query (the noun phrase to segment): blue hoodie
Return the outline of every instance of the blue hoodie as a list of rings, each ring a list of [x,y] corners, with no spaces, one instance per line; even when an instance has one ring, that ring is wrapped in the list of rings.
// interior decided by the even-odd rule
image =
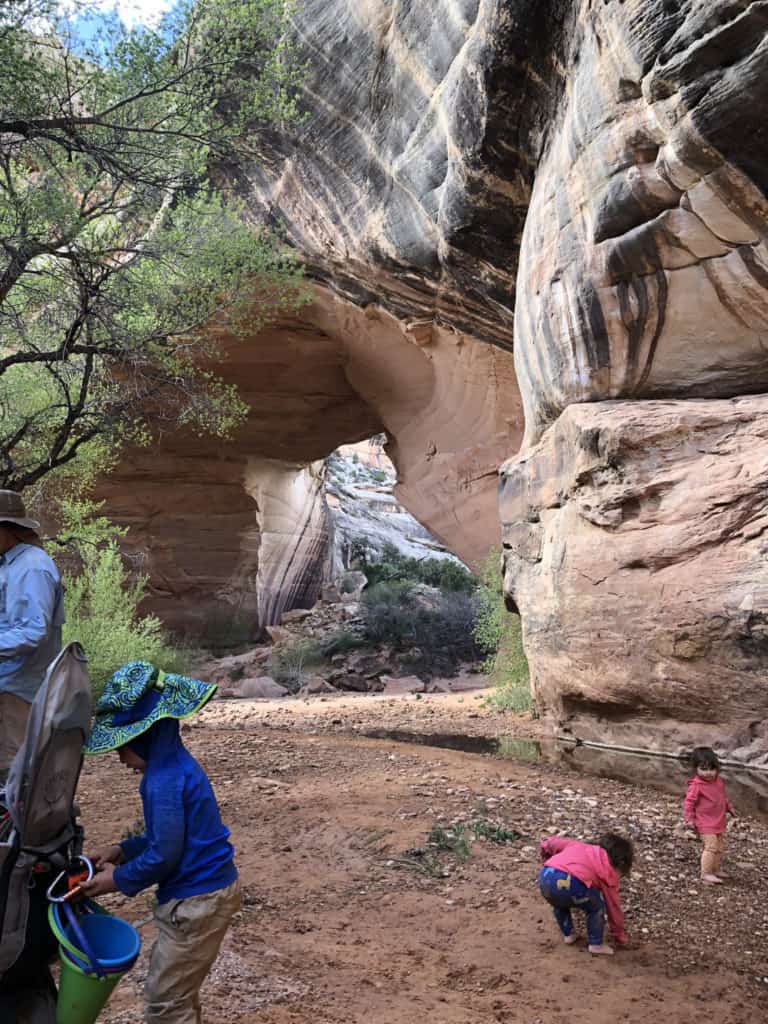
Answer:
[[[237,877],[229,831],[223,824],[216,799],[207,775],[181,742],[178,720],[165,718],[158,721],[145,733],[127,745],[147,763],[140,786],[146,832],[141,836],[132,837],[120,843],[125,863],[115,869],[114,880],[118,890],[132,897],[150,885],[157,884],[157,899],[160,904],[222,889],[233,883]]]

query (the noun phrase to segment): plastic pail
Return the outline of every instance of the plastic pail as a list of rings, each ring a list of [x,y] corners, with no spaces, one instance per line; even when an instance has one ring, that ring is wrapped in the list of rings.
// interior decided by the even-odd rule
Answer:
[[[49,921],[53,932],[60,944],[76,964],[90,967],[88,952],[92,952],[97,959],[99,968],[105,971],[120,969],[126,970],[136,961],[140,948],[140,936],[133,926],[119,918],[105,912],[89,900],[88,908],[91,912],[78,917],[79,928],[88,945],[88,950],[82,947],[71,921],[62,918],[59,908],[55,903],[49,908]]]
[[[60,957],[61,969],[56,1014],[56,1024],[94,1024],[97,1018],[115,987],[126,972],[110,973],[99,979],[93,974],[86,974],[70,960],[68,955],[63,950]]]
[[[99,967],[106,971],[112,968],[128,968],[136,961],[140,947],[140,938],[133,926],[119,918],[108,914],[92,913],[79,918],[79,925],[98,961]],[[70,944],[66,947],[77,959],[87,963],[86,951],[78,948],[77,937],[66,924],[64,930]]]
[[[77,917],[77,930],[73,927],[71,916],[73,912],[68,906],[63,912],[58,904],[52,904],[49,909],[49,921],[60,946],[61,973],[57,1005],[56,1024],[93,1024],[119,981],[135,962],[140,948],[140,935],[130,924],[105,912],[95,903],[89,900],[86,907],[89,912]],[[102,978],[94,972],[91,957],[95,956]],[[78,930],[88,950],[81,948],[83,944],[77,936]]]

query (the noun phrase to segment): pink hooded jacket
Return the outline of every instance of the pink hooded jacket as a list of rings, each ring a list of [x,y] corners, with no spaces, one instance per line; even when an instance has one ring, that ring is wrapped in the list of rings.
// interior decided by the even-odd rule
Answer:
[[[555,835],[540,844],[540,854],[545,866],[555,868],[574,876],[589,888],[597,887],[603,895],[610,930],[616,942],[621,945],[626,944],[623,915],[619,893],[618,876],[605,851],[602,847]]]
[[[726,813],[733,810],[725,791],[725,785],[719,773],[713,780],[706,780],[697,775],[689,780],[684,805],[684,817],[701,834],[720,834],[726,830]]]

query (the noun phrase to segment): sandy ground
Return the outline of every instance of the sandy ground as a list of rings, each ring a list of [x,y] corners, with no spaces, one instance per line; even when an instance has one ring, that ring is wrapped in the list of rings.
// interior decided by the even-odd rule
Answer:
[[[764,895],[768,866],[768,828],[742,816],[728,838],[733,881],[721,888],[704,888],[697,879],[698,846],[676,835],[680,799],[623,783],[581,776],[561,766],[523,764],[484,756],[363,738],[354,733],[371,722],[450,732],[530,730],[532,724],[487,710],[474,693],[418,701],[352,697],[277,706],[251,702],[214,704],[183,730],[185,741],[212,778],[225,819],[231,827],[244,889],[244,907],[203,990],[206,1024],[477,1024],[496,1021],[514,1024],[645,1024],[654,1015],[671,1024],[714,1015],[720,1024],[752,1024],[768,1014],[768,911]],[[630,947],[611,958],[590,958],[583,941],[565,948],[536,886],[538,840],[555,830],[590,839],[606,828],[629,832],[636,842],[636,868],[623,890]],[[110,756],[87,759],[79,795],[90,846],[113,840],[141,815],[136,777]],[[521,837],[502,843],[480,838],[470,844],[468,859],[424,845],[432,827],[476,823],[503,826]],[[154,926],[141,924],[145,952],[131,975],[121,983],[101,1019],[107,1024],[136,1024],[141,1018],[140,988]],[[149,899],[110,897],[104,903],[138,924],[149,916]]]
[[[371,729],[406,729],[426,733],[458,734],[489,737],[508,736],[537,736],[545,731],[527,715],[521,716],[497,708],[488,701],[493,690],[476,688],[476,683],[464,692],[454,693],[388,697],[381,694],[365,694],[349,693],[301,699],[265,700],[215,700],[206,707],[196,721],[210,725],[241,724],[248,727],[259,726],[271,728],[343,734]],[[467,679],[468,684],[484,677],[474,676]]]

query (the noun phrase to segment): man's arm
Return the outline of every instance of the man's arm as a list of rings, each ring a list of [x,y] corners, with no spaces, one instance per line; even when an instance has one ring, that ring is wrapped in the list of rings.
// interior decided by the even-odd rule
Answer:
[[[51,628],[58,592],[58,584],[52,574],[44,569],[31,569],[23,574],[8,590],[16,595],[15,599],[5,611],[10,625],[0,632],[0,658],[10,658],[29,653],[37,648]]]

